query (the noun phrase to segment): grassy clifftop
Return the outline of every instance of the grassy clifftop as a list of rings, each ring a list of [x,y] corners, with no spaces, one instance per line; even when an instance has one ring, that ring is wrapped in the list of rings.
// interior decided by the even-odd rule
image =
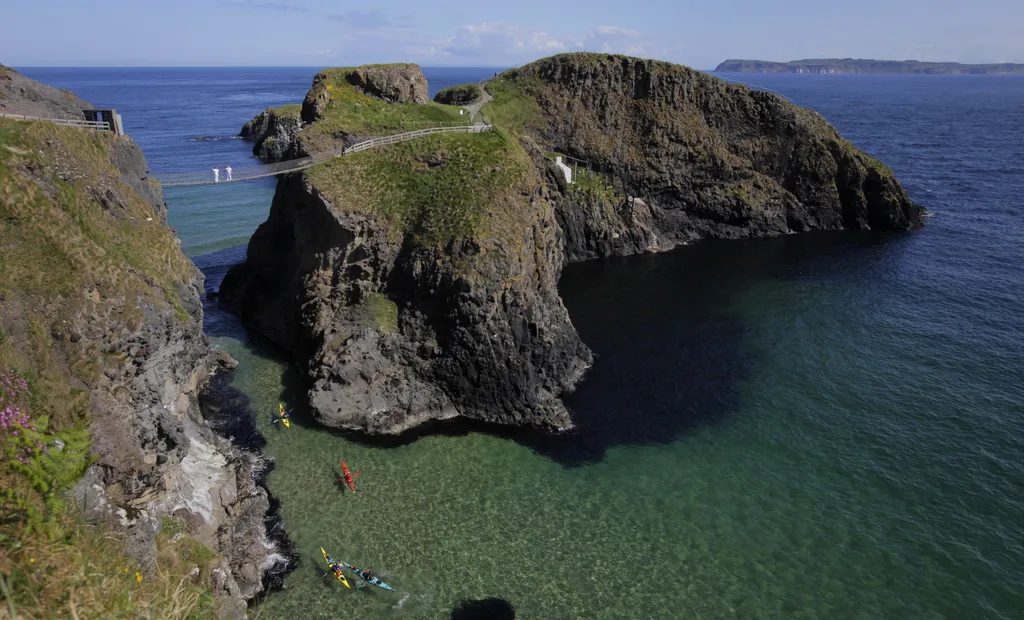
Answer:
[[[330,149],[336,138],[344,135],[366,137],[392,134],[424,127],[428,124],[467,121],[466,117],[460,116],[458,107],[434,103],[392,102],[371,95],[350,80],[354,72],[372,69],[400,74],[418,74],[420,69],[415,65],[367,65],[369,66],[326,69],[317,75],[303,105],[304,121],[316,121],[300,133],[298,137],[307,153]]]
[[[505,199],[511,195],[528,192],[529,161],[518,143],[502,131],[474,134],[441,134],[349,155],[310,169],[306,174],[311,183],[338,209],[365,213],[382,218],[396,235],[412,235],[420,245],[443,246],[457,239],[506,235],[509,218],[516,219],[519,210],[514,201]]]
[[[56,424],[75,422],[79,399],[69,398],[72,384],[87,388],[97,382],[105,353],[95,342],[87,347],[77,330],[83,318],[98,314],[106,321],[137,327],[142,322],[144,308],[173,310],[180,318],[186,318],[176,287],[195,278],[195,267],[181,254],[174,236],[161,222],[152,205],[122,183],[110,160],[115,138],[112,134],[74,129],[51,124],[0,120],[0,265],[0,292],[5,301],[0,312],[0,327],[23,343],[34,343],[18,351],[28,376],[36,377],[43,398],[50,400]],[[0,362],[10,358],[13,338],[0,345]]]
[[[922,225],[923,211],[909,200],[887,166],[855,148],[816,112],[799,107],[776,95],[733,84],[689,68],[659,61],[604,54],[585,53],[556,55],[501,74],[487,85],[494,98],[482,109],[495,123],[536,139],[545,148],[588,160],[597,170],[612,174],[637,195],[658,196],[661,203],[685,211],[717,228],[700,234],[747,235],[756,220],[766,235],[811,228],[903,229]]]
[[[526,224],[512,195],[529,193],[530,162],[519,143],[502,131],[469,134],[438,134],[386,147],[380,147],[338,158],[305,172],[307,179],[337,209],[380,217],[394,236],[411,235],[419,245],[438,247],[460,239],[508,235],[513,230],[519,233]],[[469,122],[458,107],[431,102],[387,101],[367,93],[366,78],[376,70],[396,84],[391,90],[401,93],[398,99],[412,97],[410,83],[425,90],[425,82],[417,65],[372,65],[363,67],[328,69],[317,75],[302,108],[315,119],[298,133],[298,139],[306,153],[341,148],[346,138],[387,135],[443,123]],[[391,84],[381,83],[371,87],[376,90],[391,89]]]

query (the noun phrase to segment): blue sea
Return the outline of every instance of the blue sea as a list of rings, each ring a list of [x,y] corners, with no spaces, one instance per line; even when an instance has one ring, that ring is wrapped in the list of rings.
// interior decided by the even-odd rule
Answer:
[[[520,618],[621,618],[1024,619],[1024,78],[1009,76],[826,76],[741,74],[720,76],[771,89],[822,114],[853,143],[890,166],[915,200],[934,213],[923,230],[900,234],[822,233],[763,240],[699,243],[667,253],[576,264],[566,268],[560,286],[574,323],[598,356],[585,381],[566,399],[580,427],[568,438],[459,429],[384,446],[320,429],[303,417],[300,379],[279,351],[207,302],[206,327],[212,341],[242,362],[233,383],[249,397],[277,466],[268,479],[301,565],[261,605],[262,617],[467,618],[476,603],[492,610],[511,604]],[[122,113],[126,131],[143,147],[153,172],[253,165],[250,145],[234,138],[242,124],[264,108],[301,101],[317,68],[147,69],[23,69],[25,74]],[[172,225],[214,289],[228,266],[244,259],[244,243],[268,213],[275,181],[166,189]],[[399,592],[342,588],[323,569],[319,546],[346,562],[374,570]],[[496,68],[427,68],[432,90],[491,76]],[[340,493],[333,480],[341,457],[359,474],[356,494]],[[280,400],[301,410],[290,432],[274,428],[269,417]]]

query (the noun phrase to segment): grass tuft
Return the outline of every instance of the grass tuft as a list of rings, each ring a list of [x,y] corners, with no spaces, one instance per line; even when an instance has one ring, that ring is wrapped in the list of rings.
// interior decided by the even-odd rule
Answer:
[[[396,304],[381,293],[371,293],[364,302],[369,315],[377,329],[384,334],[390,334],[396,332],[398,328],[398,308]]]
[[[44,530],[27,534],[6,518],[0,524],[0,588],[5,600],[0,610],[0,618],[42,619],[47,618],[159,618],[164,619],[207,618],[216,616],[215,603],[207,588],[193,580],[188,572],[159,565],[154,575],[143,576],[141,567],[124,554],[122,540],[116,535],[86,524],[70,514],[65,514]]]

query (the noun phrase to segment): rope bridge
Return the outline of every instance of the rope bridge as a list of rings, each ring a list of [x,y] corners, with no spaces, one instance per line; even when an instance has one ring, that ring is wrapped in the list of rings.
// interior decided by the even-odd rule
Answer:
[[[433,127],[369,139],[355,144],[345,149],[319,153],[303,158],[244,168],[232,169],[230,177],[225,169],[220,169],[219,180],[215,179],[215,175],[212,169],[201,173],[165,173],[153,174],[149,176],[164,186],[186,186],[245,181],[299,171],[341,156],[366,150],[376,147],[402,142],[437,133],[478,133],[492,130],[492,126],[488,124],[465,125]]]

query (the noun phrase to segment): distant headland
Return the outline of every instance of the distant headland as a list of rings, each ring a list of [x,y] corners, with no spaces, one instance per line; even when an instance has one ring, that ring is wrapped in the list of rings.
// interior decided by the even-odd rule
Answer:
[[[986,64],[964,64],[953,62],[926,62],[911,60],[899,61],[845,58],[847,59],[807,59],[785,62],[733,59],[726,60],[716,67],[715,72],[776,73],[840,74],[1024,74],[1024,64],[1010,63]]]

